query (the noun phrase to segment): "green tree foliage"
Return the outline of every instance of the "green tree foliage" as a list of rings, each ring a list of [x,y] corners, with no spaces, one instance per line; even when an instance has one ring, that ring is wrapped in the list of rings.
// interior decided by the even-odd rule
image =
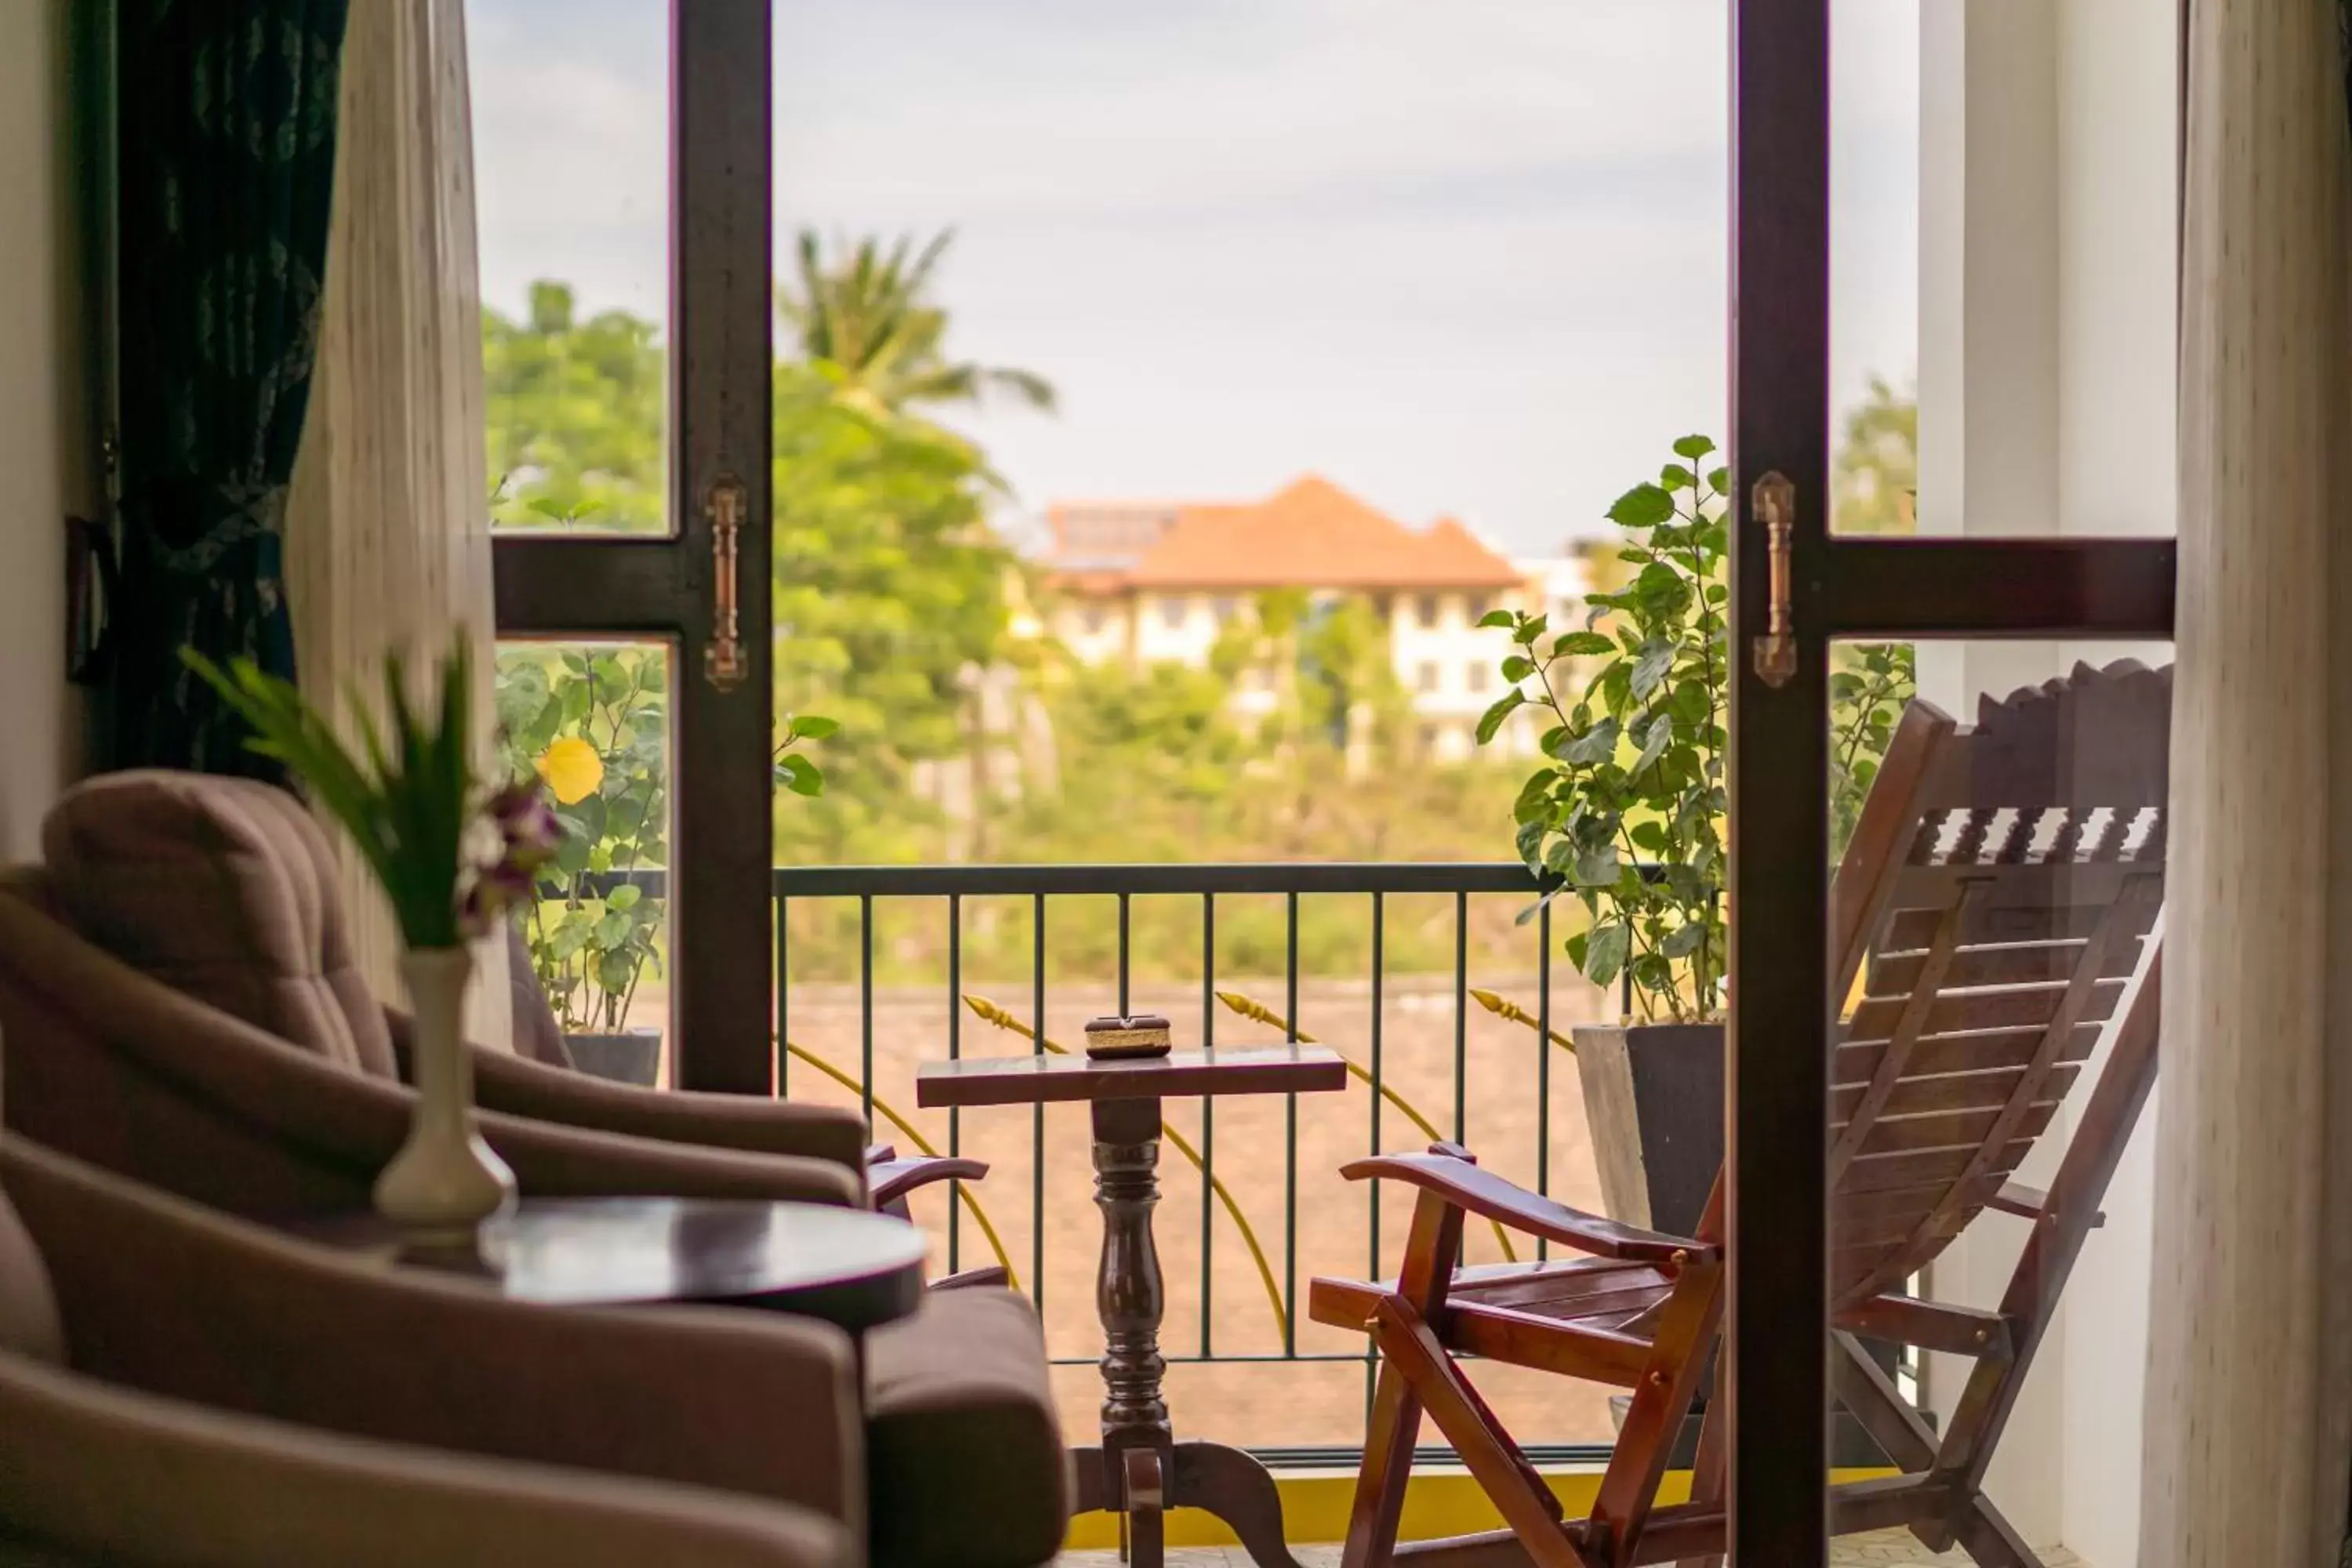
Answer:
[[[1918,409],[1916,394],[1897,392],[1885,378],[1873,375],[1865,399],[1846,413],[1835,465],[1832,525],[1838,531],[1865,533],[1910,533],[1916,530],[1915,506],[1917,485]]]
[[[950,319],[930,295],[934,271],[953,240],[952,231],[940,232],[913,255],[911,239],[902,237],[886,252],[873,237],[862,240],[828,260],[814,232],[803,229],[797,238],[795,287],[779,293],[779,310],[798,336],[800,356],[843,401],[867,413],[902,412],[926,405],[977,403],[990,391],[1003,392],[1033,408],[1052,410],[1055,395],[1046,380],[1026,370],[979,366],[950,358],[945,341]]]
[[[788,860],[913,860],[936,850],[939,819],[914,790],[916,767],[963,755],[971,741],[974,676],[992,665],[1034,660],[1034,649],[1008,634],[1023,576],[1019,561],[984,524],[990,481],[981,453],[964,439],[914,417],[874,412],[835,397],[824,367],[786,363],[776,369],[775,534],[776,679],[781,711],[823,710],[840,725],[824,747],[830,786],[821,801],[792,802],[778,813],[779,850]]]
[[[659,532],[666,521],[664,438],[665,360],[654,323],[615,310],[577,321],[572,289],[560,282],[540,281],[530,287],[529,311],[520,321],[486,308],[482,316],[488,470],[497,481],[492,514],[500,526],[543,526],[571,522],[622,531]]]

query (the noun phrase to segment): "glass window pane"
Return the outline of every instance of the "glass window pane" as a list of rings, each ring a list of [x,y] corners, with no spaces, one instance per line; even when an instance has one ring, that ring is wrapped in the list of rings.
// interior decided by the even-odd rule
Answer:
[[[670,649],[661,643],[506,641],[499,645],[496,694],[502,767],[511,773],[534,773],[545,782],[565,834],[558,854],[541,878],[540,897],[521,917],[532,970],[577,1066],[591,1072],[646,1083],[668,1081],[668,844],[670,829]]]
[[[2131,1560],[2150,1284],[2154,1099],[2132,1116],[2135,1076],[2152,1081],[2156,990],[2147,982],[2163,931],[2171,647],[1953,640],[1835,647],[1829,826],[1842,861],[1829,945],[1839,966],[1830,1121],[1832,1360],[1868,1358],[1832,1423],[1835,1464],[1923,1468],[1928,1445],[1962,1438],[2021,1382],[1986,1484],[1989,1501],[2033,1549]],[[1924,1418],[1929,1436],[1911,1453],[1880,1450],[1855,1413],[1890,1400]],[[2054,1328],[2036,1342],[2038,1301],[2061,1304]],[[2116,1172],[2102,1183],[2097,1155],[2111,1142]],[[1886,1550],[1907,1549],[1907,1532],[1889,1532]]]
[[[667,528],[668,150],[668,8],[657,0],[603,0],[582,5],[551,0],[466,0],[478,216],[489,501],[497,527],[656,533]]]

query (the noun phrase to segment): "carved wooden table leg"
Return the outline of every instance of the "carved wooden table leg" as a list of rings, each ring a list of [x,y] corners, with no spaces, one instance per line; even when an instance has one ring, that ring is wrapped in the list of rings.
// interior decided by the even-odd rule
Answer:
[[[1285,1545],[1279,1494],[1265,1467],[1239,1449],[1206,1442],[1174,1443],[1162,1389],[1165,1363],[1157,1342],[1164,1310],[1164,1289],[1152,1229],[1161,1104],[1157,1099],[1100,1100],[1092,1104],[1097,1206],[1103,1215],[1104,1237],[1097,1279],[1097,1306],[1106,1338],[1100,1447],[1076,1450],[1079,1510],[1104,1510],[1123,1514],[1129,1559],[1138,1568],[1162,1568],[1162,1513],[1171,1507],[1202,1508],[1227,1521],[1260,1568],[1300,1568]]]

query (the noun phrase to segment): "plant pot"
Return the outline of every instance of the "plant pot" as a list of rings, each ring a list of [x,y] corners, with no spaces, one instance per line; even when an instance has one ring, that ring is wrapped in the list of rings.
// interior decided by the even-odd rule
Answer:
[[[415,1097],[407,1140],[378,1177],[373,1193],[375,1208],[415,1247],[470,1247],[481,1222],[510,1206],[516,1192],[512,1173],[478,1135],[474,1118],[470,1048],[464,1036],[462,1017],[464,993],[472,977],[472,953],[466,948],[406,950],[398,961],[415,1019],[413,1073]]]
[[[1688,1237],[1696,1230],[1724,1155],[1724,1027],[1720,1024],[1580,1026],[1573,1030],[1579,1073],[1608,1216],[1624,1223]]]
[[[567,1033],[563,1039],[575,1068],[604,1079],[640,1087],[653,1087],[658,1079],[664,1035],[659,1028],[635,1027],[615,1033]]]

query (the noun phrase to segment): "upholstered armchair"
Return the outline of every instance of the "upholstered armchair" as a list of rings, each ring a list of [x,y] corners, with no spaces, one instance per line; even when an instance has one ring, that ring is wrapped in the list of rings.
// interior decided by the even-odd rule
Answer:
[[[363,1203],[367,1183],[398,1145],[407,1121],[407,1016],[373,997],[352,960],[328,846],[308,812],[286,793],[250,781],[152,772],[101,775],[72,789],[44,825],[45,865],[13,871],[0,886],[0,1021],[21,1043],[9,1064],[12,1120],[41,1141],[215,1204],[262,1215]],[[645,1192],[751,1195],[901,1206],[905,1193],[928,1182],[984,1174],[971,1160],[870,1160],[863,1122],[852,1110],[746,1097],[647,1090],[606,1083],[544,1061],[478,1047],[473,1056],[483,1131],[529,1193]],[[520,1017],[527,1037],[553,1023],[533,1019],[525,997]]]
[[[737,1568],[855,1568],[859,1531],[842,1496],[853,1475],[855,1434],[843,1421],[795,1423],[783,1444],[763,1444],[767,1477],[694,1442],[695,1405],[761,1395],[840,1408],[850,1394],[846,1346],[784,1320],[745,1328],[720,1316],[572,1313],[531,1322],[483,1291],[378,1277],[313,1258],[13,1138],[0,1137],[0,1563],[211,1565],[270,1568],[431,1563],[457,1568],[635,1568],[646,1563],[689,1562]],[[566,1352],[595,1355],[599,1384],[548,1375]],[[625,1444],[624,1412],[653,1424]]]
[[[830,1324],[730,1308],[560,1309],[509,1302],[471,1279],[365,1263],[145,1188],[10,1134],[0,1134],[0,1182],[22,1226],[0,1205],[0,1519],[9,1530],[110,1563],[459,1563],[877,1564],[878,1568],[1028,1568],[1055,1553],[1066,1517],[1068,1484],[1051,1403],[1038,1385],[1043,1345],[1034,1313],[1009,1291],[975,1289],[929,1296],[918,1314],[866,1336],[863,1397],[850,1340]]]

